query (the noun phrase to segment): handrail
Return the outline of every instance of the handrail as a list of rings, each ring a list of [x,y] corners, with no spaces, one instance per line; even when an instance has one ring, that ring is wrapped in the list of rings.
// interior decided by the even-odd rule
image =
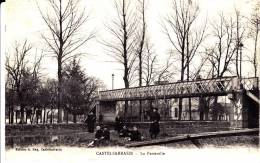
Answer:
[[[225,77],[221,78],[207,79],[192,81],[187,81],[171,83],[167,84],[147,86],[127,88],[125,89],[119,89],[104,91],[100,91],[97,101],[115,101],[132,100],[155,99],[175,98],[184,97],[182,98],[190,97],[213,96],[217,96],[226,95],[235,91],[240,90],[240,81],[246,90],[250,90],[254,88],[254,87],[258,87],[258,78],[253,77],[249,78],[244,78],[241,80],[234,76],[230,77]]]

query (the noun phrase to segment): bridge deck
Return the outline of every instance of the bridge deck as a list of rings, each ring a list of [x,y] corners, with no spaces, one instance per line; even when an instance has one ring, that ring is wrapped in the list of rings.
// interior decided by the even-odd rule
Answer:
[[[110,101],[141,100],[158,99],[181,98],[179,97],[186,98],[190,97],[213,96],[222,96],[231,93],[240,89],[240,81],[237,77],[233,76],[231,77],[227,77],[212,79],[208,79],[192,81],[177,82],[168,84],[137,87],[130,88],[126,89],[119,89],[104,91],[100,91],[98,101]],[[245,78],[241,80],[241,82],[246,90],[250,90],[254,88],[254,87],[258,87],[258,78],[252,77],[254,78]]]

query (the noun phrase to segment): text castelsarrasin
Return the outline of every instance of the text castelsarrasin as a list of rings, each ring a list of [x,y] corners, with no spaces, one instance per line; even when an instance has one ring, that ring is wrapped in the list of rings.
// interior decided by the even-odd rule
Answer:
[[[96,155],[133,155],[133,152],[129,151],[110,151],[112,152],[108,151],[102,151],[100,152],[96,152]]]

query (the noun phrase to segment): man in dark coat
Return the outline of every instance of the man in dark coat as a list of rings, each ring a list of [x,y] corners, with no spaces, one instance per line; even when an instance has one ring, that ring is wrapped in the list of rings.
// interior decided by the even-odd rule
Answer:
[[[160,131],[159,120],[160,122],[160,116],[157,110],[158,109],[153,109],[153,113],[152,111],[150,118],[151,122],[150,127],[149,133],[150,132],[151,139],[156,139],[156,138]]]
[[[100,111],[98,121],[99,121],[99,125],[102,125],[103,123],[103,115]]]
[[[123,120],[118,114],[115,119],[115,131],[119,132],[118,133],[122,130],[124,123],[123,124]]]
[[[94,112],[90,112],[88,115],[87,119],[88,131],[88,132],[93,133],[94,131],[95,124],[96,118],[94,114],[92,113]]]

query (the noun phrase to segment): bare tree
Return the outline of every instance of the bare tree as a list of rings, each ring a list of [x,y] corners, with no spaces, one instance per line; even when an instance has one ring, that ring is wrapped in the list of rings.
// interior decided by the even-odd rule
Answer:
[[[196,54],[190,49],[190,39],[189,35],[191,34],[192,30],[192,28],[194,25],[199,13],[199,6],[194,2],[190,0],[189,1],[181,0],[173,0],[172,9],[172,13],[171,13],[166,17],[165,22],[163,25],[164,31],[173,47],[178,55],[179,55],[181,63],[180,68],[180,81],[184,81],[185,70],[193,57],[193,56],[190,55]],[[181,120],[182,108],[182,98],[180,98],[179,101],[179,118],[177,119]],[[197,45],[197,42],[194,44],[193,45]],[[195,52],[196,47],[196,46],[194,48]]]
[[[137,29],[136,35],[137,45],[136,54],[139,62],[137,67],[138,71],[138,74],[139,86],[142,86],[143,78],[143,63],[145,44],[147,30],[146,19],[146,4],[145,0],[138,0],[139,8],[138,7],[139,14],[138,14],[141,20],[141,24],[140,29]],[[140,120],[142,121],[143,119],[143,115],[142,102],[143,101],[139,100]]]
[[[137,26],[136,18],[136,14],[133,11],[132,1],[128,0],[120,0],[116,1],[115,2],[115,8],[117,12],[117,16],[114,20],[113,19],[111,24],[107,25],[107,28],[111,35],[112,39],[108,41],[108,40],[103,41],[102,43],[105,47],[107,50],[109,55],[113,57],[116,61],[116,62],[120,63],[123,67],[124,74],[123,79],[125,87],[125,88],[129,88],[129,87],[134,76],[135,71],[136,69],[134,64],[135,64],[136,57],[135,50],[136,42],[135,33]],[[125,102],[125,117],[126,115],[128,106],[128,102],[126,100]]]
[[[187,81],[189,81],[191,77],[190,74],[190,66],[194,57],[198,54],[198,50],[200,47],[205,38],[206,24],[206,23],[202,26],[204,27],[191,28],[186,37],[186,59],[184,68],[186,69],[186,77]],[[189,119],[192,120],[191,111],[191,98],[188,99],[189,106],[188,104],[189,115]]]
[[[26,57],[31,49],[32,49],[32,47],[30,44],[29,46],[26,40],[23,44],[24,45],[21,45],[16,42],[14,49],[14,54],[11,59],[10,55],[9,57],[8,55],[6,59],[6,64],[5,66],[8,73],[13,82],[13,87],[15,91],[15,96],[17,96],[17,102],[20,107],[21,117],[20,122],[23,123],[24,123],[24,111],[25,107],[23,101],[23,94],[21,86],[22,84],[23,73],[26,69],[27,63]],[[13,61],[10,60],[14,59],[13,60]]]
[[[21,44],[20,44],[16,42],[14,46],[14,51],[7,55],[6,60],[5,66],[7,73],[8,80],[7,81],[7,88],[11,89],[13,93],[10,95],[14,97],[8,97],[13,100],[15,100],[11,102],[13,106],[15,104],[20,107],[20,111],[21,115],[20,123],[24,123],[24,113],[27,105],[32,105],[32,100],[31,99],[36,97],[35,95],[35,91],[36,91],[39,83],[40,77],[40,71],[39,73],[40,68],[40,64],[43,56],[41,55],[38,59],[37,57],[35,61],[31,66],[29,62],[30,53],[32,47],[26,40]]]
[[[136,16],[133,12],[132,8],[131,1],[125,0],[121,0],[119,1],[115,1],[115,8],[117,12],[117,16],[113,21],[112,19],[112,24],[107,25],[107,28],[111,35],[112,39],[108,41],[104,41],[102,42],[105,46],[106,50],[107,50],[109,55],[113,57],[117,62],[123,65],[124,76],[123,77],[125,88],[129,88],[130,84],[130,79],[133,72],[134,74],[134,63],[136,59],[135,50],[136,40],[135,35],[135,31],[137,27],[136,24]]]
[[[236,22],[231,18],[233,17],[227,18],[224,17],[223,13],[222,13],[220,14],[219,15],[219,20],[217,20],[211,23],[213,31],[212,30],[213,38],[212,36],[213,43],[212,47],[206,48],[206,50],[205,54],[207,59],[206,60],[211,64],[211,68],[207,75],[207,78],[217,78],[225,76],[227,73],[232,74],[233,72],[232,68],[233,62],[236,58],[237,44],[237,39]],[[218,102],[218,97],[208,97],[204,99],[199,99],[205,104],[201,104],[204,106],[203,113],[204,115],[205,113],[205,119],[208,120],[208,115],[210,107],[212,107],[213,119],[214,120],[216,120],[218,111],[217,112],[218,107],[217,100]],[[201,116],[201,120],[203,120],[203,116]],[[213,104],[211,105],[212,100]]]
[[[138,57],[139,64],[138,65],[139,84],[139,86],[142,86],[142,76],[143,60],[143,55],[145,46],[146,32],[147,34],[146,29],[147,27],[145,17],[146,19],[145,10],[145,0],[139,0],[138,2],[140,7],[139,11],[141,16],[140,15],[141,21],[142,26],[141,24],[140,30],[138,30],[137,34],[136,38],[137,37],[138,44],[136,52]]]
[[[156,80],[157,64],[157,56],[153,50],[153,48],[151,44],[147,41],[145,43],[145,49],[146,53],[144,53],[143,62],[143,74],[142,76],[146,86],[148,86],[152,84]]]
[[[161,65],[163,66],[158,66],[158,70],[156,72],[156,82],[158,82],[159,83],[164,81],[165,82],[169,82],[176,73],[177,72],[173,70],[173,63],[174,63],[171,59],[171,55],[169,55],[166,60],[166,62]]]
[[[57,102],[58,114],[58,120],[59,124],[62,121],[61,112],[60,96],[62,79],[62,74],[63,64],[75,56],[82,55],[83,53],[78,51],[80,47],[81,47],[94,36],[93,32],[86,36],[81,30],[82,26],[87,22],[89,17],[85,15],[85,9],[81,10],[80,7],[80,0],[48,0],[48,12],[44,13],[43,12],[38,5],[39,10],[43,19],[45,23],[48,28],[48,33],[42,35],[42,36],[50,50],[54,55],[57,60],[58,73],[58,98]]]
[[[223,77],[225,73],[230,72],[232,72],[231,66],[234,59],[235,53],[237,49],[237,47],[235,28],[236,28],[235,23],[231,17],[228,21],[224,16],[223,13],[219,15],[220,20],[219,23],[214,22],[213,24],[212,22],[213,30],[213,37],[217,40],[213,43],[215,43],[212,48],[207,50],[208,51],[207,55],[209,56],[209,61],[211,62],[212,66],[212,78],[217,77]]]

